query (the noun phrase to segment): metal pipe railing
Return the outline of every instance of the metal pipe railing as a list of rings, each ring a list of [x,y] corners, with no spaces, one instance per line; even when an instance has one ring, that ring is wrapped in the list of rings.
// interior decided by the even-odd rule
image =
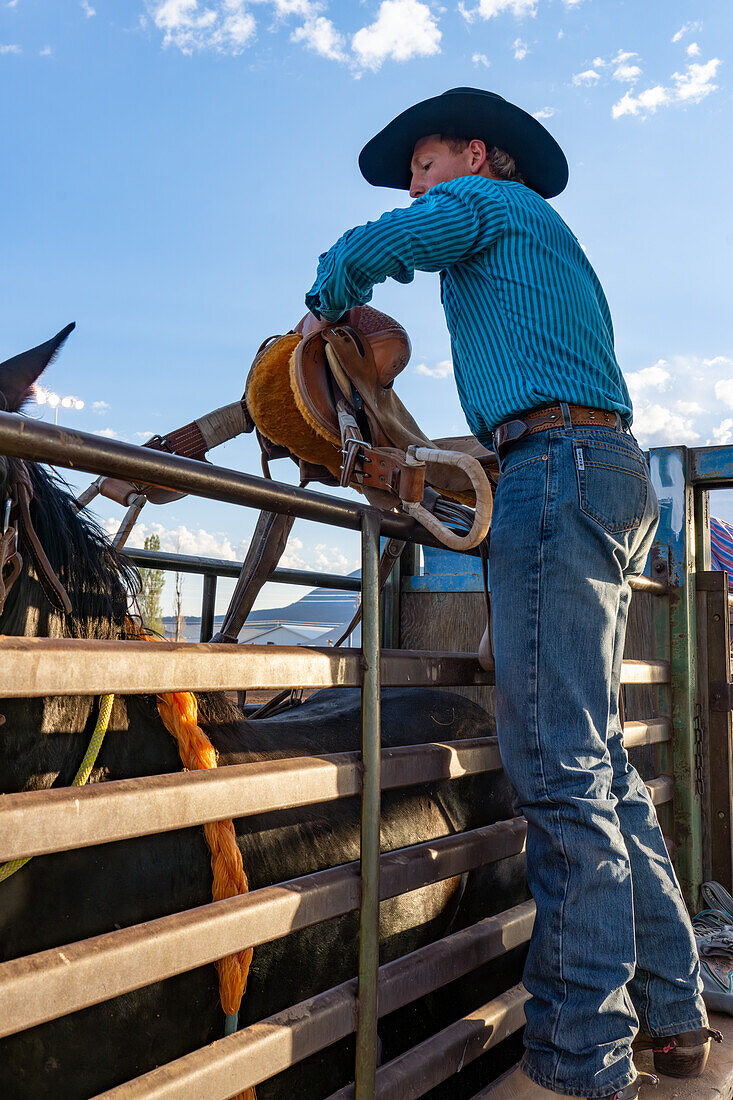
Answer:
[[[0,697],[26,698],[62,695],[141,694],[188,691],[279,690],[299,686],[313,688],[362,686],[364,671],[360,650],[325,647],[184,643],[162,641],[114,640],[0,636],[0,662],[3,672]],[[391,686],[477,686],[493,683],[493,673],[482,669],[475,654],[427,651],[385,650],[381,658],[381,682]],[[633,670],[634,682],[657,682],[660,673],[655,667]]]
[[[442,548],[442,544],[406,515],[384,514],[367,504],[353,502],[202,462],[24,418],[20,415],[0,412],[0,454],[145,484],[153,484],[186,494],[293,516],[346,529],[361,530],[363,516],[367,513],[380,518],[382,534],[400,539]]]
[[[4,1008],[0,1019],[0,1038],[215,961],[249,946],[255,947],[359,908],[361,891],[359,863],[351,863],[185,911],[0,964],[0,996]],[[380,900],[391,898],[524,852],[526,821],[513,819],[462,833],[449,835],[381,855]]]
[[[356,1042],[355,1100],[373,1100],[377,1058],[378,980],[379,956],[379,896],[381,792],[380,639],[379,600],[379,547],[380,529],[379,518],[365,514],[362,530],[362,647],[363,677],[361,691],[361,747],[363,768],[360,837],[361,892],[360,908],[358,990],[358,1012]]]
[[[101,1095],[106,1100],[197,1100],[204,1094],[208,1100],[222,1100],[231,1095],[231,1080],[236,1080],[238,1089],[249,1088],[354,1032],[355,984],[353,979],[313,997],[215,1043]],[[460,976],[528,941],[534,917],[533,903],[522,904],[382,966],[379,972],[380,1014],[386,1015],[448,983],[451,970]],[[497,1036],[506,1013],[501,1013],[493,1020]],[[498,1008],[515,990],[491,1003]],[[521,1025],[522,1016],[514,1016],[513,1029]]]
[[[243,562],[124,547],[121,553],[139,567],[149,569],[156,569],[208,576],[238,579]],[[357,577],[330,573],[282,568],[277,568],[270,577],[269,581],[284,584],[326,588],[340,591],[361,592],[361,579]]]
[[[345,752],[319,756],[265,760],[204,771],[182,772],[111,781],[78,788],[63,788],[26,791],[4,795],[0,819],[0,862],[147,836],[227,818],[238,818],[357,796],[361,793],[362,762],[360,752]],[[381,786],[384,791],[502,769],[496,737],[461,740],[382,749]],[[671,722],[667,719],[625,722],[622,741],[627,749],[670,742]]]
[[[250,1087],[354,1032],[355,980],[350,980],[238,1032],[234,1041],[224,1040],[177,1060],[173,1076],[163,1067],[103,1095],[109,1100],[197,1100],[202,1094],[211,1100],[224,1100],[233,1074],[240,1088]],[[534,903],[524,903],[382,966],[379,972],[380,1015],[387,1015],[448,983],[451,973],[461,976],[527,942],[534,918]],[[521,1026],[522,1017],[514,1017],[514,1027]]]

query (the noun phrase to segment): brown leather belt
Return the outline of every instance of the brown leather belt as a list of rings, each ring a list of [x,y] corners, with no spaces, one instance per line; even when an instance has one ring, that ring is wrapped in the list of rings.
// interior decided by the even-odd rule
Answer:
[[[559,427],[563,427],[564,423],[562,407],[558,404],[529,410],[499,425],[493,432],[493,441],[497,454],[501,447],[529,435]],[[611,427],[621,432],[628,431],[628,426],[615,411],[572,405],[567,405],[572,427],[586,426]]]

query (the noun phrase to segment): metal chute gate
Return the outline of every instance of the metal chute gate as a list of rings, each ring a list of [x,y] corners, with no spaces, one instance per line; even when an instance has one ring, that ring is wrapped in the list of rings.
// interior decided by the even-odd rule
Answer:
[[[367,506],[0,413],[0,453],[99,474],[150,482],[207,498],[292,515],[361,531],[363,626],[361,650],[343,651],[302,648],[0,637],[1,698],[201,690],[277,689],[294,685],[360,687],[362,703],[362,751],[240,765],[208,773],[184,773],[9,795],[0,800],[0,861],[143,836],[217,820],[361,795],[361,860],[353,863],[0,965],[0,1035],[15,1033],[352,910],[360,909],[359,977],[102,1094],[106,1097],[224,1100],[356,1031],[355,1084],[329,1098],[421,1096],[522,1026],[526,993],[517,985],[393,1061],[377,1067],[377,1020],[530,939],[533,903],[524,903],[379,968],[379,901],[522,852],[526,827],[520,817],[379,856],[380,790],[501,769],[494,737],[380,751],[380,684],[457,687],[491,684],[472,653],[409,651],[381,648],[378,570],[380,534],[431,545],[430,537],[405,517],[383,517]],[[689,451],[676,448],[651,451],[651,469],[661,504],[662,522],[647,577],[639,579],[636,598],[651,606],[653,650],[624,661],[622,681],[630,692],[644,686],[650,710],[623,725],[627,747],[652,746],[656,774],[647,779],[689,905],[694,906],[706,870],[731,887],[731,688],[727,575],[695,572],[695,552],[705,567],[707,488],[733,484],[733,448]],[[234,566],[195,558],[186,567],[205,575],[203,630],[212,622],[215,578]],[[143,564],[180,569],[180,558],[131,552]],[[388,641],[399,622],[399,592],[392,592],[384,630]],[[716,691],[704,691],[697,635],[704,646]],[[276,579],[322,584],[321,576],[282,573]],[[728,766],[709,769],[710,748],[724,754]]]

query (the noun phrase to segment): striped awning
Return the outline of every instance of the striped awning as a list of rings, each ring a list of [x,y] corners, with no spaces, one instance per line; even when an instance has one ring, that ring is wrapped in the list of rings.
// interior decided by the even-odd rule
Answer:
[[[711,563],[713,569],[724,570],[733,575],[733,525],[710,516],[711,544]]]

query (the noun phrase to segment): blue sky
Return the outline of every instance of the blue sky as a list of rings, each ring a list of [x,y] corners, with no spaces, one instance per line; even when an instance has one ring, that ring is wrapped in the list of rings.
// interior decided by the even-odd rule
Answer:
[[[635,400],[637,433],[642,445],[733,443],[732,222],[729,180],[733,177],[731,85],[733,6],[716,0],[330,0],[0,0],[0,146],[3,155],[0,266],[0,359],[40,341],[73,318],[78,327],[45,382],[49,388],[84,399],[84,410],[61,410],[60,422],[136,442],[240,397],[251,358],[265,336],[288,329],[299,319],[318,255],[347,228],[408,200],[402,193],[369,187],[357,172],[356,159],[362,144],[406,105],[455,85],[473,85],[497,91],[543,119],[567,152],[571,170],[569,188],[553,203],[577,234],[602,280],[614,315],[618,356]],[[398,382],[398,391],[428,435],[446,435],[467,430],[456,395],[436,276],[418,275],[412,285],[383,284],[373,302],[403,321],[413,340],[413,361]],[[232,557],[244,552],[255,515],[213,503],[188,500],[162,508],[146,507],[137,539],[157,529],[166,548]],[[353,534],[298,524],[286,562],[347,572],[358,564],[358,542]],[[259,466],[256,444],[248,436],[218,449],[213,460],[256,473]],[[187,580],[184,598],[189,612],[197,610],[199,582]],[[297,593],[271,587],[264,602],[277,604]],[[97,514],[111,526],[122,514],[105,502]],[[296,468],[278,462],[277,475],[292,481]],[[733,504],[725,500],[717,512],[733,519]]]

